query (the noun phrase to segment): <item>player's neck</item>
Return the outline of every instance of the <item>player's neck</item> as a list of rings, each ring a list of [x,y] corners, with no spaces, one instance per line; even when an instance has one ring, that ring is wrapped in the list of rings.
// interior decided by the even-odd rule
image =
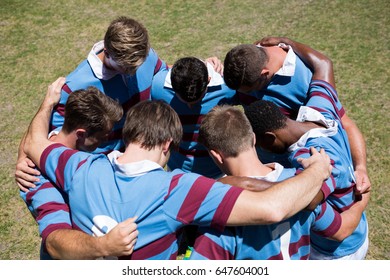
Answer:
[[[230,174],[228,175],[239,176],[243,176],[247,177],[252,176],[265,176],[272,171],[272,168],[265,165],[259,160],[258,156],[254,147],[250,149],[240,153],[237,157],[233,158],[229,158],[225,159],[225,164]]]
[[[141,147],[141,145],[133,143],[130,143],[126,148],[126,149],[122,156],[118,157],[118,162],[122,164],[137,162],[145,160],[147,160],[155,162],[159,164],[163,167],[165,165],[166,157],[161,147],[156,147],[150,150]]]
[[[272,75],[274,75],[283,65],[285,59],[287,55],[286,51],[281,48],[277,46],[272,46],[274,47],[265,47],[266,51],[269,58],[269,60],[266,66]]]
[[[74,133],[65,134],[63,130],[60,130],[60,131],[58,134],[51,136],[49,140],[64,145],[64,146],[72,149],[76,149],[76,145],[77,137]]]
[[[288,130],[290,141],[289,145],[291,145],[295,143],[306,133],[312,129],[317,128],[319,128],[324,127],[311,121],[301,122],[290,120],[288,122]]]

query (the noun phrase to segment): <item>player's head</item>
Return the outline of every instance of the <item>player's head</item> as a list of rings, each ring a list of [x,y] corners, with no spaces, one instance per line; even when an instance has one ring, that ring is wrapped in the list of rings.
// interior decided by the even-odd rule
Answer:
[[[268,62],[268,57],[264,48],[251,44],[243,44],[235,47],[228,52],[224,60],[224,79],[227,86],[242,93],[248,93],[254,90],[260,89],[264,86],[267,77],[263,73],[264,69]]]
[[[242,110],[236,107],[228,105],[221,105],[213,108],[210,112],[206,114],[201,123],[199,134],[199,140],[209,151],[213,150],[225,157],[237,157],[241,152],[245,151],[254,146],[254,135],[249,121]]]
[[[107,96],[95,87],[89,87],[85,90],[77,90],[71,93],[69,96],[65,106],[64,119],[64,123],[62,129],[64,133],[68,134],[75,132],[77,137],[76,146],[77,149],[87,151],[93,151],[105,140],[112,129],[115,123],[121,119],[123,115],[123,109],[118,102]]]
[[[171,77],[172,88],[180,99],[184,102],[190,105],[198,102],[202,99],[205,94],[207,90],[207,86],[209,82],[209,78],[207,68],[205,63],[199,59],[194,57],[186,57],[180,59],[175,62],[172,68]]]
[[[123,129],[123,139],[126,146],[132,143],[139,144],[143,149],[151,150],[157,147],[162,146],[168,143],[169,145],[168,149],[177,149],[181,140],[183,132],[182,126],[178,116],[171,106],[163,101],[150,101],[146,100],[139,103],[134,106],[127,112],[126,119]]]
[[[125,74],[134,74],[136,70],[145,60],[148,54],[150,47],[148,33],[145,27],[134,19],[122,16],[112,21],[107,30],[104,38],[105,56],[109,65],[113,69]]]
[[[256,145],[260,146],[266,150],[276,153],[284,153],[288,148],[284,137],[285,133],[283,133],[287,127],[287,118],[281,111],[277,105],[272,102],[263,100],[259,100],[245,107],[245,114],[250,122],[257,139]]]

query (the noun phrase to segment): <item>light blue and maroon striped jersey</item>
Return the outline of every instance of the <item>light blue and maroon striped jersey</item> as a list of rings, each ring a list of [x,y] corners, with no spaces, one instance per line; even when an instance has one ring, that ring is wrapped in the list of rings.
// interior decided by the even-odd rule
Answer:
[[[331,176],[332,184],[324,183],[321,189],[327,202],[340,212],[347,210],[352,206],[355,200],[354,190],[355,184],[355,179],[351,153],[347,134],[342,126],[341,118],[344,114],[344,110],[339,101],[336,90],[327,82],[318,80],[313,80],[308,94],[309,98],[306,106],[314,110],[325,118],[329,128],[321,128],[312,130],[302,137],[291,153],[289,158],[293,166],[300,168],[297,158],[305,158],[310,156],[310,147],[323,148],[329,156],[333,167]],[[364,243],[367,232],[367,224],[365,215],[364,213],[357,228],[352,235],[346,238],[343,242],[339,242],[323,238],[315,233],[312,234],[313,247],[325,254],[337,256],[345,256],[353,253]],[[297,121],[315,121],[309,111],[301,110],[306,113],[299,113]],[[333,133],[326,133],[333,129]]]
[[[159,71],[166,68],[166,64],[159,58],[154,50],[150,49],[148,56],[141,66],[137,69],[136,74],[131,76],[118,74],[108,79],[103,79],[96,76],[91,62],[87,59],[80,63],[76,69],[66,77],[66,83],[62,89],[60,102],[54,109],[51,121],[51,126],[52,130],[62,127],[64,120],[64,108],[69,95],[73,91],[81,89],[85,89],[90,86],[94,86],[108,96],[119,101],[126,113],[129,108],[141,101],[150,99],[150,94],[153,76]],[[122,129],[124,122],[124,116],[123,119],[115,125],[111,134],[107,142],[100,144],[102,145],[93,152],[95,153],[108,153],[113,150],[118,150],[123,148],[122,133]]]
[[[288,259],[297,260],[304,260],[309,258],[310,252],[310,233],[312,229],[324,236],[332,236],[339,228],[341,224],[341,215],[325,202],[317,207],[314,211],[300,211],[295,215],[281,222],[269,225],[234,227],[227,227],[223,233],[211,229],[203,228],[199,228],[199,235],[196,240],[194,246],[190,259],[239,260],[251,259],[254,260],[284,260]],[[277,180],[280,181],[286,179],[295,175],[296,169],[284,169]]]
[[[54,231],[58,229],[72,229],[72,224],[69,212],[69,207],[66,202],[67,196],[65,193],[59,191],[48,179],[41,175],[40,174],[38,182],[35,182],[36,187],[26,192],[20,191],[20,196],[24,201],[38,225],[39,231],[42,241],[41,259],[46,259],[50,258],[46,250],[45,243],[47,236]]]
[[[215,72],[212,68],[208,67],[210,77],[217,77],[219,82],[214,82],[212,78],[210,82],[205,95],[201,101],[189,108],[187,104],[181,101],[175,94],[170,84],[170,70],[161,71],[154,76],[152,88],[152,100],[163,100],[169,104],[179,115],[183,128],[183,137],[179,147],[179,151],[172,151],[168,163],[168,167],[172,170],[178,168],[184,171],[197,173],[212,178],[222,177],[222,173],[209,155],[206,148],[198,142],[199,127],[203,117],[214,107],[218,105],[227,104],[233,105],[238,103],[235,91],[228,88],[219,74]]]
[[[122,166],[112,165],[109,159],[103,155],[95,155],[69,149],[57,144],[53,144],[46,149],[41,157],[41,165],[42,173],[55,182],[58,187],[68,194],[71,213],[74,227],[90,234],[103,235],[113,228],[116,224],[130,217],[136,216],[139,234],[131,259],[176,259],[178,247],[178,239],[184,226],[191,225],[209,226],[218,230],[223,230],[235,202],[242,190],[193,173],[185,173],[179,170],[171,172],[166,172],[159,166],[153,165],[148,161],[129,164],[129,167],[144,164],[153,166],[143,173],[132,176],[124,171]]]
[[[295,119],[300,106],[305,105],[307,98],[307,94],[312,77],[312,72],[296,54],[295,70],[293,76],[287,76],[275,74],[266,88],[260,90],[256,90],[248,94],[239,93],[240,102],[245,106],[257,100],[265,100],[274,102],[282,111],[287,116],[292,119]]]

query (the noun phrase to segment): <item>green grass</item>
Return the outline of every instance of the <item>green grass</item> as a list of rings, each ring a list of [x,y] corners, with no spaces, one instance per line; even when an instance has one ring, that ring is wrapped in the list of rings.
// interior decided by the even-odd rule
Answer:
[[[183,56],[190,55],[204,58],[215,55],[223,59],[228,50],[239,43],[249,43],[265,36],[286,36],[309,45],[327,54],[333,59],[338,91],[349,116],[354,119],[364,135],[367,143],[368,167],[373,189],[367,212],[370,229],[370,247],[367,259],[390,259],[390,212],[389,208],[390,178],[389,174],[390,166],[390,118],[389,47],[390,5],[387,0],[338,0],[312,1],[308,0],[268,1],[243,0],[239,1],[218,0],[214,1],[140,1],[52,0],[40,1],[2,0],[0,11],[1,52],[0,69],[0,187],[0,259],[39,259],[39,238],[36,225],[19,196],[17,187],[14,181],[14,171],[19,141],[41,101],[48,85],[59,76],[64,76],[74,69],[86,56],[94,43],[102,38],[110,21],[120,15],[130,16],[144,23],[149,31],[152,45],[162,59],[170,63]]]

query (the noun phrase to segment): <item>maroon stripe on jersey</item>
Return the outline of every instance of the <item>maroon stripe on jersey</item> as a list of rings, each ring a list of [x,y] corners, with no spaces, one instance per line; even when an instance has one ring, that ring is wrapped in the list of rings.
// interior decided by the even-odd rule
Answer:
[[[31,205],[32,200],[34,196],[38,191],[46,189],[55,188],[51,182],[47,182],[43,184],[38,188],[34,188],[30,189],[30,190],[26,195],[26,203],[29,205]]]
[[[309,149],[305,147],[306,148],[302,148],[298,150],[294,156],[294,158],[296,158],[304,154],[309,154],[310,156],[310,151]]]
[[[200,235],[196,240],[194,247],[194,250],[201,255],[208,259],[213,260],[233,260],[234,256],[227,250],[222,247],[218,244],[217,244],[211,239],[204,235]]]
[[[185,156],[202,157],[208,157],[209,155],[208,151],[206,150],[195,150],[197,149],[188,150],[181,148],[179,148],[179,153]]]
[[[62,88],[62,90],[69,94],[73,92],[72,91],[67,84],[64,84]]]
[[[148,87],[148,88],[130,97],[130,99],[122,104],[122,106],[124,110],[124,112],[126,112],[133,106],[141,101],[150,99],[150,91],[151,87]]]
[[[319,231],[313,230],[315,233],[321,236],[328,237],[332,236],[340,229],[342,220],[341,217],[341,215],[335,211],[334,212],[335,216],[332,222],[328,227],[328,228],[322,231]]]
[[[283,260],[283,256],[281,252],[277,255],[275,255],[267,259],[270,260]]]
[[[310,235],[302,235],[298,241],[289,244],[289,255],[292,256],[298,253],[300,248],[301,248],[305,246],[310,246]]]
[[[162,253],[166,250],[175,242],[177,242],[177,233],[175,232],[170,234],[169,234],[145,246],[134,251],[132,255],[131,255],[129,259],[136,260],[143,260],[151,258],[157,255]]]
[[[63,145],[58,143],[56,143],[49,145],[42,153],[42,154],[40,158],[40,168],[43,174],[46,175],[47,175],[45,170],[45,166],[46,164],[47,158],[51,151],[55,149],[60,147],[64,147]]]
[[[279,107],[280,111],[286,116],[291,119],[296,119],[297,115],[297,112],[294,110],[287,108],[285,108]]]
[[[191,125],[200,124],[204,116],[205,115],[180,115],[179,117],[182,125]]]
[[[171,192],[178,184],[179,180],[184,174],[183,172],[182,174],[180,174],[174,175],[172,179],[171,180],[171,181],[167,195],[164,197],[164,201],[165,200],[169,197]]]
[[[37,222],[44,218],[45,216],[58,211],[64,211],[69,213],[69,206],[65,203],[51,202],[40,205],[37,209],[36,208],[38,215],[36,218],[36,220]]]
[[[324,198],[323,196],[323,201],[327,199],[330,194],[334,191],[336,187],[336,183],[334,177],[331,175],[327,180],[323,182],[320,190],[322,191]],[[329,178],[330,179],[332,186],[329,186],[327,182],[328,182]]]
[[[250,95],[238,92],[238,96],[239,102],[243,105],[249,105],[254,102],[258,100],[259,99],[255,97]]]
[[[335,100],[328,95],[323,93],[324,92],[313,92],[310,94],[310,98],[317,96],[323,99],[325,99],[329,101],[332,105],[334,109],[334,111],[338,113],[339,111],[335,102]]]
[[[65,105],[63,104],[58,103],[60,104],[55,105],[53,109],[53,111],[57,112],[59,115],[63,117],[65,113]]]
[[[192,185],[184,200],[180,209],[179,210],[176,218],[185,224],[189,224],[193,222],[195,216],[204,200],[212,187],[216,181],[212,179],[203,176],[199,176]]]
[[[189,133],[183,133],[182,141],[192,142],[196,142],[198,141],[199,133],[193,132]]]
[[[55,172],[56,180],[56,184],[59,188],[64,189],[64,180],[65,182],[64,173],[65,167],[68,161],[71,156],[78,152],[77,150],[68,149],[64,151],[63,151],[58,160],[58,164],[56,169]]]
[[[340,117],[340,120],[345,114],[345,110],[343,106],[338,112],[338,113]]]
[[[76,169],[76,170],[80,168],[87,160],[88,159],[83,159],[85,160],[80,161]]]
[[[154,75],[158,72],[159,72],[160,69],[162,65],[162,63],[161,59],[158,58],[156,65],[154,69]]]
[[[215,212],[213,219],[210,226],[220,231],[223,231],[229,217],[237,199],[243,190],[243,189],[236,187],[232,186],[226,194]]]
[[[61,229],[72,229],[72,226],[66,223],[59,223],[57,224],[53,224],[49,225],[43,230],[41,234],[42,240],[44,243],[48,235],[56,230]]]
[[[310,254],[309,252],[309,254],[301,256],[300,259],[301,260],[309,260]]]

